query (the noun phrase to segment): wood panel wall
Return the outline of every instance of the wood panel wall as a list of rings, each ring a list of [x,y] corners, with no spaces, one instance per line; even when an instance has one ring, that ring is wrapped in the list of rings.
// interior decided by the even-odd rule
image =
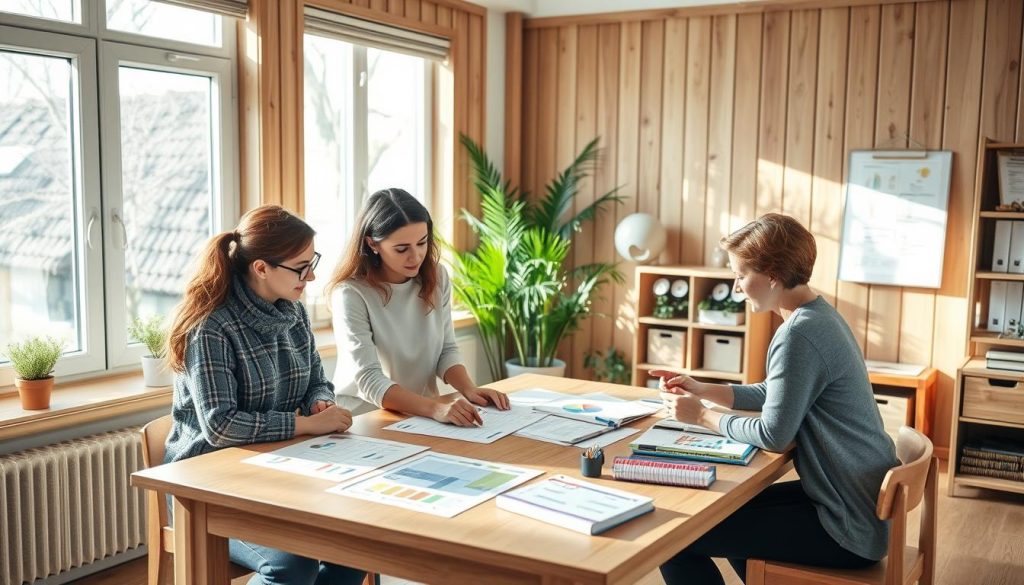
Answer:
[[[578,207],[617,185],[630,200],[579,233],[574,250],[575,261],[620,261],[613,250],[613,226],[626,215],[639,211],[657,215],[670,232],[663,263],[707,263],[720,238],[764,212],[779,211],[798,217],[817,237],[819,255],[811,284],[845,316],[868,359],[931,364],[941,370],[935,442],[948,445],[950,405],[955,373],[966,348],[966,272],[978,135],[1005,141],[1024,141],[1024,78],[1020,75],[1023,3],[1018,0],[933,0],[788,10],[709,14],[680,10],[525,21],[523,35],[521,175],[523,187],[536,193],[590,139],[599,135],[604,151],[601,166],[583,187]],[[908,137],[918,144],[955,152],[942,287],[937,290],[846,283],[836,279],[847,160],[850,149],[909,146]],[[596,308],[609,316],[590,319],[570,348],[572,375],[583,376],[583,352],[613,346],[631,353],[632,284],[608,289]],[[633,266],[620,265],[631,276]]]
[[[458,134],[465,134],[483,145],[485,135],[486,9],[462,0],[277,0],[250,0],[250,18],[239,25],[241,162],[243,211],[261,203],[276,203],[303,213],[303,118],[302,65],[304,4],[450,39],[451,50],[440,81],[436,85],[435,102],[441,115],[434,120],[434,188],[445,195],[434,199],[445,206],[437,212],[450,223],[460,208],[478,209],[478,200],[472,193],[467,156],[457,144]],[[459,221],[453,234],[456,246],[465,246],[469,230]]]

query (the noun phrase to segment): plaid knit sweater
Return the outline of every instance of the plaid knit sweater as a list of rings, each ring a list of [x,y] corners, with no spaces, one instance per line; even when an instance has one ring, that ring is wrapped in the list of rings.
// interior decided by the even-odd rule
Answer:
[[[314,341],[307,312],[301,303],[280,300],[272,304],[261,298],[240,279],[236,278],[225,302],[191,333],[185,353],[185,371],[176,375],[172,410],[173,425],[166,444],[165,462],[177,461],[225,447],[288,439],[294,437],[296,410],[308,415],[317,400],[334,401],[334,387],[326,378]]]

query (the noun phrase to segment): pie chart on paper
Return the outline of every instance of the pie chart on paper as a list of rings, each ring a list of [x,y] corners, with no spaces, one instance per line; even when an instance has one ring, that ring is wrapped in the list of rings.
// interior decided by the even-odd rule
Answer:
[[[573,403],[564,405],[562,408],[568,412],[576,414],[583,413],[594,413],[599,412],[603,409],[597,405],[589,403]]]

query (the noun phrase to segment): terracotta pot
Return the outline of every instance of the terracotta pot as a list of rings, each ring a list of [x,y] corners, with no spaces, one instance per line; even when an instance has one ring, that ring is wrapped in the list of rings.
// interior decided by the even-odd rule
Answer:
[[[51,376],[43,379],[31,380],[24,380],[19,378],[15,378],[15,384],[18,389],[23,409],[28,410],[44,410],[50,408],[50,399],[55,379]]]

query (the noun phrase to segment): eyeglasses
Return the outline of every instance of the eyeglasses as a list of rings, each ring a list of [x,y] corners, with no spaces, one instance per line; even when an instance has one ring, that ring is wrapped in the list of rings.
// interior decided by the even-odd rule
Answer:
[[[283,268],[298,274],[300,281],[305,281],[316,268],[321,257],[320,252],[314,252],[314,255],[310,263],[300,269],[294,268],[271,262],[269,263],[273,266]]]

